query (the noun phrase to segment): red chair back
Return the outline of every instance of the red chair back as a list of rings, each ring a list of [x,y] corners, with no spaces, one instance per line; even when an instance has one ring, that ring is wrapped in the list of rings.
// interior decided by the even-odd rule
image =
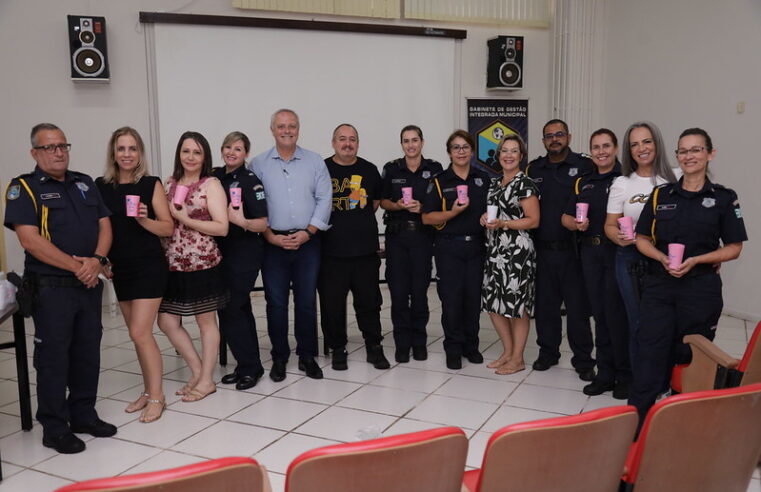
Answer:
[[[466,460],[468,441],[462,430],[453,426],[359,442],[328,446],[306,452],[295,458],[288,468],[285,488],[285,492],[383,492],[401,490],[420,492],[459,492]]]
[[[740,385],[745,385],[757,383],[761,382],[761,320],[757,325],[747,347],[743,357],[737,369],[739,371],[743,373]]]
[[[211,460],[166,470],[130,475],[84,481],[59,488],[56,492],[104,491],[157,492],[205,492],[218,490],[228,492],[270,492],[271,488],[266,470],[253,459],[240,457],[231,457]]]
[[[633,485],[636,492],[672,490],[699,490],[703,492],[745,492],[761,453],[761,383],[735,388],[687,393],[670,397],[655,404],[648,413],[638,440],[631,448],[624,480]]]
[[[635,408],[631,406],[617,406],[574,415],[511,425],[496,431],[491,437],[487,445],[481,470],[466,473],[465,485],[471,492],[514,491],[555,491],[582,490],[588,492],[617,490],[629,447],[633,439],[638,419]]]

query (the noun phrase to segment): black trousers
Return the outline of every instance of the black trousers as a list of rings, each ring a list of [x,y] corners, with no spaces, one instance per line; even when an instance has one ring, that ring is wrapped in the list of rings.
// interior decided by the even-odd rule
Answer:
[[[35,416],[42,426],[44,437],[53,438],[69,431],[69,424],[88,424],[97,418],[95,407],[100,369],[100,345],[102,334],[101,307],[103,285],[100,281],[95,288],[40,286],[37,303],[32,315],[35,327],[34,366],[36,370],[38,408]]]
[[[430,317],[427,293],[430,283],[432,269],[433,237],[430,233],[403,230],[395,233],[387,233],[385,242],[386,256],[386,277],[391,298],[391,316],[396,347],[403,350],[408,349],[412,346],[425,346],[427,342],[426,327]]]
[[[618,286],[615,274],[614,261],[616,252],[614,244],[604,244],[602,245],[583,245],[581,251],[581,264],[588,297],[595,323],[595,336],[596,360],[598,371],[597,380],[604,383],[622,382],[629,383],[632,377],[629,361],[628,332],[628,322],[626,312]]]
[[[559,350],[562,334],[561,304],[565,304],[567,319],[567,333],[570,347],[573,351],[572,364],[577,370],[592,368],[595,362],[591,355],[593,345],[589,315],[588,301],[585,291],[580,262],[572,249],[554,250],[539,248],[537,252],[535,318],[537,334],[537,342],[540,348],[539,358],[549,362],[557,362],[561,356]]]
[[[480,303],[484,266],[485,246],[483,241],[466,241],[458,239],[436,236],[434,251],[438,281],[437,288],[442,307],[441,321],[445,336],[444,349],[449,354],[460,355],[467,353],[477,352],[479,348],[479,331]]]
[[[343,350],[347,342],[347,311],[346,307],[348,294],[351,290],[358,327],[362,334],[366,345],[379,345],[383,338],[381,333],[380,310],[382,303],[382,297],[379,286],[379,277],[380,259],[377,253],[365,256],[349,258],[322,256],[318,281],[318,288],[320,303],[320,317],[323,334],[328,345],[333,350]]]
[[[235,372],[241,376],[253,376],[262,369],[255,320],[252,309],[250,294],[254,288],[260,267],[262,251],[260,245],[258,249],[227,247],[222,251],[223,259],[221,264],[225,282],[230,290],[230,301],[224,309],[218,311],[220,328],[237,362]]]
[[[717,324],[723,308],[721,277],[714,273],[674,278],[664,272],[646,275],[640,307],[640,325],[637,337],[639,343],[638,358],[634,371],[629,403],[637,408],[641,421],[654,402],[674,364],[688,363],[691,359],[691,352],[688,346],[681,342],[684,336],[690,334],[700,334],[713,341]]]

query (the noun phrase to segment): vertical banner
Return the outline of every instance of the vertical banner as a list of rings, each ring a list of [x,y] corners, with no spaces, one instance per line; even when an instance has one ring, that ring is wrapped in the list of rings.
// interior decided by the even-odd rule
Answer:
[[[496,152],[497,146],[504,136],[510,134],[519,134],[528,145],[528,100],[498,99],[477,98],[467,100],[468,120],[468,130],[475,140],[476,146],[474,154],[475,163],[492,175],[501,174],[501,169]],[[524,156],[524,166],[528,156]]]

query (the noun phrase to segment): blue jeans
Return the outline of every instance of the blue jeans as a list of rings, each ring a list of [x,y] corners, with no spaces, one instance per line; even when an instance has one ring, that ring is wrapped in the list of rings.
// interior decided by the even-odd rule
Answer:
[[[645,258],[638,251],[635,245],[623,247],[617,247],[615,258],[615,274],[617,282],[624,304],[628,320],[629,328],[629,360],[633,372],[637,357],[638,346],[637,343],[637,334],[639,330],[640,310],[640,300],[641,292],[637,293],[634,286],[630,267],[636,262]]]
[[[314,236],[296,251],[286,250],[265,242],[262,268],[262,272],[267,308],[268,333],[272,344],[271,354],[274,360],[288,361],[290,349],[288,339],[288,315],[289,289],[293,288],[295,311],[294,333],[297,343],[296,352],[299,357],[316,357],[317,351],[316,291],[320,260],[320,239]]]

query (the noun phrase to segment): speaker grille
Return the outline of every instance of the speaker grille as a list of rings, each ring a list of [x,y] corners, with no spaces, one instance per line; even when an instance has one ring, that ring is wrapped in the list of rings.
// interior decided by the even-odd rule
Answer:
[[[500,80],[504,85],[509,87],[514,86],[520,81],[521,77],[521,73],[520,66],[513,62],[508,62],[501,65],[499,75]]]
[[[103,55],[97,49],[91,48],[80,48],[74,53],[73,60],[75,70],[83,76],[97,76],[104,70]]]

